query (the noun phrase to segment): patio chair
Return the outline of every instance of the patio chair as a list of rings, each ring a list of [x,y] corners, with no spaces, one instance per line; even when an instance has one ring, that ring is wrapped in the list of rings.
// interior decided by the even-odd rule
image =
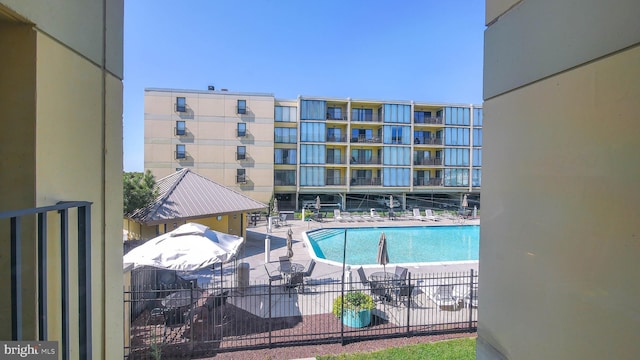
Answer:
[[[291,295],[291,290],[295,288],[297,292],[300,288],[299,292],[304,292],[304,273],[298,272],[297,273],[293,273],[289,278],[289,280],[286,285],[285,285],[288,290],[289,294],[289,298]]]
[[[283,273],[291,273],[291,263],[290,259],[286,256],[281,256],[280,258],[279,256],[280,272]]]
[[[441,221],[442,219],[441,217],[434,214],[432,209],[425,209],[425,219],[433,221]]]
[[[370,210],[370,216],[373,220],[380,221],[385,221],[383,220],[385,219],[378,215],[376,209],[372,208]]]
[[[338,221],[343,222],[347,220],[342,216],[342,215],[340,210],[338,209],[334,209],[334,221]]]
[[[264,265],[266,273],[270,281],[270,283],[274,281],[282,281],[283,279],[282,275],[281,274],[277,274],[273,275],[270,273],[268,268],[266,264]]]
[[[406,279],[408,274],[408,269],[400,266],[396,266],[395,270],[395,274],[398,275],[398,284],[403,285],[407,284],[406,283]]]
[[[478,287],[474,287],[464,296],[463,301],[466,307],[470,308],[473,307],[478,307]]]
[[[413,211],[413,219],[420,220],[420,221],[424,221],[427,219],[420,214],[420,209],[418,208],[414,208]]]
[[[407,307],[409,307],[413,301],[413,297],[416,295],[418,290],[416,289],[414,284],[406,285],[408,284],[402,284],[396,291],[396,302],[401,302],[402,298],[406,298],[407,302]]]
[[[357,272],[359,276],[360,281],[362,284],[362,285],[366,287],[370,285],[370,283],[366,276],[362,267],[361,265],[357,270]]]
[[[311,259],[311,260],[308,267],[303,274],[304,277],[310,277],[315,267],[316,263],[314,259]]]
[[[453,285],[437,285],[429,295],[429,298],[437,305],[439,309],[443,309],[445,307],[453,307],[456,311],[458,307],[459,299],[453,294]]]
[[[279,217],[279,225],[282,226],[286,226],[288,225],[287,220],[287,214],[280,214]]]

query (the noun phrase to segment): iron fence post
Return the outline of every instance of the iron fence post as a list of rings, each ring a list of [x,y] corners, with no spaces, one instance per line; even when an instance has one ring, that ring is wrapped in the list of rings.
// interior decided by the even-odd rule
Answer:
[[[411,299],[412,287],[411,289],[412,284],[411,277],[411,273],[408,273],[408,282],[406,286],[407,286],[407,291],[411,290],[407,297],[408,298],[407,303],[407,314],[406,321],[407,319],[406,331],[407,335],[409,335],[410,329],[410,325],[411,305]],[[402,294],[402,288],[400,288],[399,295],[400,297]]]
[[[469,313],[469,331],[473,330],[472,329],[473,317],[473,308],[471,305],[471,300],[473,299],[473,295],[474,287],[473,289],[474,277],[474,270],[470,269],[469,290],[469,305],[468,309]],[[466,304],[463,298],[463,303],[466,307]]]
[[[272,281],[273,280],[269,279],[268,294],[268,308],[269,306],[268,316],[269,320],[268,325],[268,347],[271,348],[272,346],[272,309],[271,305],[272,299]]]

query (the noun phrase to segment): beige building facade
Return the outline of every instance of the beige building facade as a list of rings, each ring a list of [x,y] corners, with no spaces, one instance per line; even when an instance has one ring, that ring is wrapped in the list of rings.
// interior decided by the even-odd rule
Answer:
[[[640,97],[640,28],[637,21],[640,5],[637,1],[525,1],[488,0],[486,10],[484,93],[485,127],[483,206],[480,248],[480,294],[477,359],[629,359],[639,357],[640,345],[636,337],[640,324],[637,302],[640,298],[640,277],[638,235],[640,231],[640,192],[637,185],[640,174],[640,129],[638,125],[637,104]]]
[[[145,167],[159,177],[186,167],[266,204],[277,198],[279,210],[294,210],[315,202],[319,195],[324,210],[387,207],[389,195],[394,195],[396,207],[457,207],[465,193],[472,205],[479,206],[482,166],[482,107],[473,105],[420,103],[411,101],[381,101],[301,96],[294,100],[276,99],[273,95],[210,90],[204,91],[165,89],[145,89]]]
[[[5,129],[0,136],[0,212],[12,221],[2,220],[0,242],[0,274],[18,287],[7,296],[0,297],[0,339],[58,341],[60,358],[84,358],[107,359],[123,357],[122,245],[120,241],[122,222],[122,144],[123,0],[56,1],[55,6],[39,1],[0,0],[0,103],[4,109],[1,118]],[[69,201],[81,201],[91,206],[89,212],[74,207],[67,212],[49,211],[41,220],[32,215],[20,216],[15,212],[50,206]],[[10,222],[18,223],[20,255],[18,259],[11,256]],[[20,269],[18,278],[11,270],[14,260]],[[44,236],[46,247],[36,245]],[[87,246],[87,257],[78,256]],[[88,282],[90,290],[88,294],[82,292]],[[68,243],[60,234],[68,234]],[[80,221],[88,215],[87,223]],[[86,275],[86,281],[78,281]]]

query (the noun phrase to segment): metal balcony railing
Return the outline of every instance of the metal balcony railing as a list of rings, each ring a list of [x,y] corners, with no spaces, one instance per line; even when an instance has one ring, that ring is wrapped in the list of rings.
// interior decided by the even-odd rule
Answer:
[[[344,164],[346,163],[344,158],[342,157],[332,156],[334,157],[327,156],[326,159],[326,164]]]
[[[442,145],[443,143],[441,138],[433,138],[415,137],[414,140],[414,145]]]
[[[237,175],[236,178],[236,183],[243,184],[247,183],[247,179],[246,175]]]
[[[351,140],[352,143],[382,143],[382,139],[379,137],[373,137],[360,136],[356,137],[352,137]]]
[[[442,178],[431,178],[427,179],[421,178],[414,178],[414,186],[443,186],[443,183]]]
[[[351,166],[352,165],[381,165],[382,163],[382,158],[374,158],[366,160],[360,158],[352,157],[350,161]]]
[[[325,181],[325,183],[327,186],[346,185],[346,179],[342,177],[338,178],[332,177],[327,177]]]
[[[175,151],[174,153],[175,159],[179,160],[183,160],[187,158],[187,156],[186,152],[180,151]]]
[[[437,166],[441,166],[442,164],[442,159],[440,158],[430,158],[428,159],[418,159],[414,160],[414,165]]]
[[[326,141],[329,142],[338,142],[343,143],[347,142],[347,136],[345,135],[339,136],[327,135]]]
[[[441,117],[427,117],[423,118],[418,118],[414,119],[414,123],[417,124],[443,124],[443,118]]]
[[[77,334],[78,350],[77,358],[92,359],[92,333],[91,260],[93,256],[91,248],[91,202],[81,201],[61,202],[55,205],[4,212],[0,212],[0,219],[8,219],[10,224],[10,238],[11,248],[10,252],[11,264],[11,318],[12,340],[17,341],[23,340],[23,313],[32,310],[22,307],[22,275],[33,272],[33,263],[23,264],[22,246],[23,241],[28,242],[23,233],[23,218],[35,216],[36,224],[36,257],[27,256],[37,264],[37,315],[32,317],[38,320],[38,340],[48,341],[48,294],[52,292],[60,292],[62,305],[61,322],[61,359],[70,359],[70,327],[71,313],[78,314],[79,326]],[[51,256],[47,249],[48,246],[59,246],[61,252],[59,261],[61,265],[61,279],[53,285],[48,282],[48,262]],[[77,228],[74,235],[77,240],[77,252],[70,252],[69,246],[70,233],[75,232],[69,229],[70,209],[77,213]],[[48,220],[53,218],[50,214],[57,212],[58,216],[59,236],[49,237]],[[77,273],[71,274],[70,270],[76,266],[69,266],[73,260],[77,267]],[[70,291],[72,280],[77,287],[77,291]],[[78,301],[70,301],[72,294],[76,294]],[[70,303],[78,303],[77,308],[70,309]],[[27,236],[31,233],[27,229]],[[26,226],[30,229],[31,223]]]
[[[381,185],[381,178],[377,177],[373,177],[369,178],[365,177],[357,177],[351,179],[351,186],[377,186]]]

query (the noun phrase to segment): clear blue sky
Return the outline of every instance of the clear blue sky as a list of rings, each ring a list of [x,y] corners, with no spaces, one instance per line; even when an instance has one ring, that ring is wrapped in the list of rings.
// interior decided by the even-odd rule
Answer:
[[[484,1],[480,0],[387,0],[183,0],[127,0],[125,4],[124,63],[124,171],[142,171],[144,167],[144,89],[150,87],[206,90],[208,85],[238,91],[273,93],[276,98],[294,99],[299,95],[385,100],[389,99],[472,104],[482,103],[482,69],[484,18]]]

